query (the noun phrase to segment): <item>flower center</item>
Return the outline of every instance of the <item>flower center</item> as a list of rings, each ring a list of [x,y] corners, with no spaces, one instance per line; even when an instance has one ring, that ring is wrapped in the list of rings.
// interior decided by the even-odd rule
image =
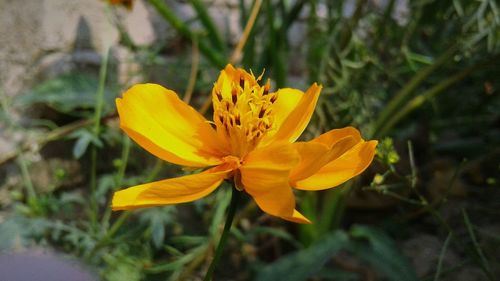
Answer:
[[[277,93],[269,93],[270,85],[269,81],[261,87],[258,83],[260,77],[257,79],[251,74],[245,72],[238,69],[231,73],[223,72],[213,88],[212,95],[214,110],[214,114],[213,119],[217,129],[218,134],[227,139],[230,146],[232,155],[243,157],[250,151],[255,148],[264,135],[273,128],[273,121],[272,106],[277,98]]]

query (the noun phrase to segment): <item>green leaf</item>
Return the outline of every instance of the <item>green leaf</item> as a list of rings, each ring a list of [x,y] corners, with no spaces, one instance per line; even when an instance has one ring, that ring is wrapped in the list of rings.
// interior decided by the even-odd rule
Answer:
[[[97,147],[102,147],[103,145],[102,141],[91,132],[86,129],[81,129],[72,133],[69,137],[72,138],[77,138],[77,140],[73,148],[73,156],[75,159],[79,159],[80,157],[84,155],[90,143],[91,143]]]
[[[228,188],[219,188],[219,190],[216,194],[216,201],[214,213],[211,225],[209,231],[212,237],[213,237],[217,234],[220,227],[224,223],[225,213],[228,206],[231,198],[230,193]]]
[[[85,134],[78,138],[73,147],[72,154],[73,152],[73,157],[76,159],[78,159],[85,154],[86,151],[90,142],[90,136]]]
[[[197,13],[199,19],[202,24],[208,33],[207,36],[211,43],[213,47],[220,51],[225,50],[225,46],[224,41],[218,31],[213,19],[210,15],[207,8],[206,4],[199,0],[189,0],[189,1],[193,8]]]
[[[257,276],[256,281],[297,281],[306,280],[310,277],[319,272],[325,263],[342,248],[348,241],[348,237],[345,232],[337,231],[325,237],[325,238],[306,249],[284,257],[272,264],[263,268]]]
[[[105,269],[101,272],[101,276],[103,280],[110,281],[116,281],[125,280],[136,281],[143,280],[142,265],[142,261],[135,257],[131,257],[124,253],[118,253],[113,255],[111,254],[106,254],[103,258],[106,264]]]
[[[366,261],[373,266],[374,269],[389,280],[400,281],[414,281],[418,280],[414,271],[406,257],[401,254],[391,239],[383,233],[372,228],[360,225],[351,227],[350,234],[352,238],[348,245],[348,250],[358,257]]]
[[[208,242],[207,238],[204,236],[194,236],[180,235],[176,235],[178,236],[174,236],[169,239],[170,243],[184,247],[187,247],[192,246],[190,247],[198,246],[200,245]]]
[[[141,214],[140,221],[145,224],[149,227],[151,232],[151,236],[154,247],[158,249],[162,247],[165,237],[165,227],[173,222],[173,215],[176,209],[172,206],[167,206],[160,208],[153,208],[142,211]]]
[[[288,242],[292,245],[297,248],[301,248],[302,246],[290,233],[284,230],[271,227],[261,226],[262,227],[256,226],[258,227],[253,227],[247,234],[248,237],[254,239],[254,236],[258,234],[268,234],[282,239]],[[249,240],[251,239],[246,238]]]
[[[60,112],[64,113],[73,114],[76,109],[90,109],[94,107],[96,103],[95,101],[98,84],[99,84],[97,76],[88,74],[76,73],[72,74],[65,74],[37,85],[34,89],[23,95],[17,100],[22,106],[30,106],[36,104],[45,104]],[[107,87],[104,94],[105,98],[105,112],[110,110],[115,107],[113,100],[117,92]]]

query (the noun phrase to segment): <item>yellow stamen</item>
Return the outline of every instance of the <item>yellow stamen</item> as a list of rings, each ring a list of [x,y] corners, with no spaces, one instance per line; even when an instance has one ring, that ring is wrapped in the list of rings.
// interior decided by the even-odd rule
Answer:
[[[269,93],[270,87],[269,80],[263,87],[258,84],[260,77],[256,79],[252,74],[244,73],[238,70],[232,73],[222,73],[219,79],[215,84],[212,95],[213,95],[214,113],[213,119],[217,128],[217,132],[225,139],[228,139],[231,150],[231,154],[238,157],[243,157],[250,151],[256,147],[259,142],[266,133],[273,129],[273,118],[272,107],[277,98],[277,93]]]

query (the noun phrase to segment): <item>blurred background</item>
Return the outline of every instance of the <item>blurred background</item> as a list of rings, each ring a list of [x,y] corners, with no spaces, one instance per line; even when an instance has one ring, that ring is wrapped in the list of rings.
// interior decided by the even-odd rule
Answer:
[[[24,280],[15,271],[41,272],[39,262],[52,265],[60,274],[42,280],[77,280],[72,270],[80,271],[83,280],[202,280],[220,235],[230,197],[229,185],[194,203],[124,212],[110,212],[111,193],[124,187],[193,172],[158,160],[132,142],[119,128],[114,99],[134,83],[154,82],[176,91],[180,97],[211,119],[210,92],[219,72],[228,62],[271,79],[272,90],[287,86],[304,90],[315,81],[324,86],[315,114],[302,139],[306,141],[330,129],[351,126],[360,129],[365,139],[379,139],[376,159],[366,172],[338,188],[319,192],[297,193],[298,208],[315,223],[301,226],[265,215],[248,198],[240,209],[215,280],[497,280],[500,275],[500,93],[500,4],[494,0],[160,0],[0,0],[0,272],[12,272],[8,280]]]

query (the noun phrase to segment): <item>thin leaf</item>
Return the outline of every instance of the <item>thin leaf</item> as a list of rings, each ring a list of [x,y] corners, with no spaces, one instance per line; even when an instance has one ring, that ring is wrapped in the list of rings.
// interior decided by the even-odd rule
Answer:
[[[396,245],[391,240],[391,239],[381,232],[365,226],[354,226],[350,232],[351,236],[356,239],[350,241],[351,242],[348,247],[355,255],[371,264],[376,271],[385,276],[387,280],[402,281],[416,281],[418,279],[408,260],[398,250]]]
[[[310,247],[306,249],[284,257],[272,264],[263,268],[257,275],[256,281],[299,281],[306,280],[310,277],[319,272],[325,263],[342,248],[348,241],[348,237],[343,231],[337,231],[327,236]]]
[[[81,158],[85,153],[86,152],[91,139],[89,134],[85,134],[78,138],[73,147],[72,153],[74,158],[77,159]]]
[[[466,225],[468,232],[473,244],[475,250],[478,256],[480,261],[480,265],[483,270],[483,272],[487,275],[489,280],[494,280],[490,265],[480,246],[478,242],[474,231],[468,215],[465,209],[462,209],[463,216],[465,225]]]
[[[434,281],[438,281],[442,270],[442,263],[450,241],[452,237],[452,233],[450,232],[447,237],[445,241],[440,254],[436,271],[434,279]]]
[[[196,10],[198,17],[208,33],[208,38],[213,46],[218,50],[221,51],[225,50],[224,42],[215,25],[213,20],[208,13],[206,5],[200,0],[189,0],[192,6]]]

